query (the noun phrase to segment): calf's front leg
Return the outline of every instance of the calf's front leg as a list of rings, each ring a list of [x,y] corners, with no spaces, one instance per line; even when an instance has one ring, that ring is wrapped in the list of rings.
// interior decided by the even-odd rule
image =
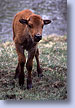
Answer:
[[[24,50],[23,47],[18,44],[15,44],[17,53],[18,55],[18,65],[16,69],[15,78],[18,77],[19,79],[19,85],[21,86],[22,85],[23,87],[24,81],[24,66],[26,59],[24,54]]]
[[[27,83],[27,89],[33,88],[32,87],[32,80],[31,75],[33,63],[33,59],[35,54],[35,48],[34,50],[28,51],[28,59],[26,64],[27,72],[28,70]]]

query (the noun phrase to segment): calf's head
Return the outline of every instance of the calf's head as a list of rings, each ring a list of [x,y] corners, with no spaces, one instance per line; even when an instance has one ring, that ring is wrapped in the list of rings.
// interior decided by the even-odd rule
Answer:
[[[28,18],[30,19],[20,19],[19,22],[23,24],[26,24],[27,25],[27,29],[29,34],[31,37],[35,42],[39,42],[42,38],[42,34],[43,26],[48,24],[51,23],[51,20],[44,20],[38,15],[34,15],[36,14],[32,15]]]

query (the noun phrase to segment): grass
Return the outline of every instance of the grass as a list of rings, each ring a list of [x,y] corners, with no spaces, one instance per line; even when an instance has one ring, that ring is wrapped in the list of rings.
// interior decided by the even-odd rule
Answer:
[[[21,88],[18,83],[18,79],[14,80],[15,69],[17,65],[17,56],[14,44],[15,43],[11,42],[1,43],[0,46],[0,100],[6,100],[11,99],[22,100],[20,99],[27,100],[63,100],[67,99],[67,37],[65,36],[46,36],[48,37],[44,37],[43,40],[41,40],[38,46],[40,51],[40,62],[41,66],[43,69],[43,76],[42,78],[38,78],[36,70],[36,62],[34,58],[34,64],[32,72],[32,74],[33,88],[29,90],[26,89],[26,87],[27,71],[25,67],[25,83],[23,87]],[[26,54],[27,57],[27,52],[25,52]]]

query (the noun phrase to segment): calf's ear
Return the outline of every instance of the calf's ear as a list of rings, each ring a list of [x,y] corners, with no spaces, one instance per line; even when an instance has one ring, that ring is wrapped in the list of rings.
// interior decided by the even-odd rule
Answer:
[[[28,24],[28,21],[25,19],[20,19],[19,22],[23,24]]]
[[[52,22],[50,21],[52,20],[42,20],[44,21],[44,25],[46,25]]]

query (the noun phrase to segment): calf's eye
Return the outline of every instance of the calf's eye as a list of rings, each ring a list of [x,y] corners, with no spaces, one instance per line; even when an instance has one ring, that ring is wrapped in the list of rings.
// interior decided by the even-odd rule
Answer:
[[[29,24],[29,26],[28,24],[29,28],[32,28],[33,26]]]

